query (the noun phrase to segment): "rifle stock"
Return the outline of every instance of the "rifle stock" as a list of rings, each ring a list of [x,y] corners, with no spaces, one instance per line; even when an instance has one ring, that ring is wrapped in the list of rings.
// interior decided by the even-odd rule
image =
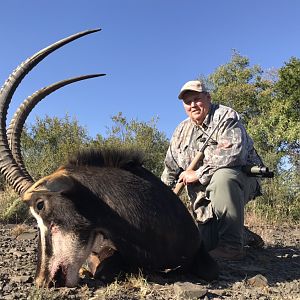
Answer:
[[[219,126],[224,119],[227,113],[227,110],[220,119],[216,126],[212,131],[208,137],[207,137],[206,141],[202,146],[200,150],[196,155],[189,166],[188,167],[185,171],[194,170],[199,162],[204,159],[204,151],[208,143]],[[181,182],[177,183],[173,191],[176,195],[179,195],[182,190],[184,186],[185,185]]]
[[[204,156],[204,152],[203,151],[199,151],[196,155],[191,163],[186,170],[195,170],[196,167],[199,162],[203,160]],[[173,190],[173,192],[177,195],[179,195],[184,187],[184,183],[182,182],[178,182]]]

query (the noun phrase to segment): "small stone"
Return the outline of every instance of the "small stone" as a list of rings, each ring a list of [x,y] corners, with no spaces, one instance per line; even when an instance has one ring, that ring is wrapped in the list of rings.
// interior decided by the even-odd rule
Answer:
[[[34,252],[36,248],[34,247],[26,247],[25,250],[27,252]]]
[[[18,283],[31,283],[33,282],[33,278],[31,276],[27,276],[23,275],[24,276],[13,276],[11,279],[11,281]]]
[[[17,236],[17,240],[34,240],[36,237],[36,232],[25,232]]]
[[[14,251],[13,254],[13,256],[16,256],[17,258],[21,258],[23,255],[24,254],[20,251]]]
[[[9,292],[14,288],[10,285],[8,284],[3,287],[3,292]]]
[[[181,299],[196,299],[205,296],[207,293],[207,289],[204,289],[202,286],[188,282],[178,282],[174,284],[174,291],[178,298]]]
[[[247,282],[250,285],[256,287],[264,287],[268,286],[268,282],[267,278],[260,274],[257,275],[253,277],[248,279]]]
[[[2,298],[0,299],[7,300],[14,300],[14,296],[9,294],[10,295],[6,295]]]
[[[226,291],[225,291],[221,289],[220,290],[212,289],[214,290],[210,289],[209,291],[210,293],[218,296],[222,296],[226,294]]]

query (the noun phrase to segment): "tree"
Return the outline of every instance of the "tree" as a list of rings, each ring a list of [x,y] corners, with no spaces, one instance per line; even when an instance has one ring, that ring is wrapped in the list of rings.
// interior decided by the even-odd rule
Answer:
[[[145,159],[144,162],[145,167],[152,171],[155,175],[160,176],[163,170],[163,165],[164,157],[168,147],[169,142],[164,133],[160,132],[156,126],[158,119],[154,118],[147,122],[135,120],[128,121],[120,111],[118,114],[112,117],[113,124],[111,128],[108,128],[107,135],[109,135],[105,138],[99,134],[94,141],[94,145],[99,145],[108,147],[129,148],[140,149],[144,154]]]
[[[36,123],[27,127],[23,132],[22,141],[22,153],[26,167],[35,180],[50,174],[72,154],[85,147],[90,143],[90,139],[87,134],[86,129],[79,125],[76,119],[71,120],[68,115],[61,119],[56,117],[52,118],[47,115],[44,119],[38,118],[36,119]]]
[[[272,107],[271,113],[272,120],[276,126],[276,136],[280,137],[279,143],[282,149],[289,157],[292,163],[296,165],[299,169],[300,161],[300,134],[299,136],[300,128],[300,60],[294,57],[293,57],[278,71],[279,79],[275,86],[276,96],[274,100],[274,104]]]
[[[144,163],[146,167],[159,177],[162,172],[164,157],[169,143],[167,137],[156,128],[157,119],[154,118],[148,122],[133,120],[129,121],[120,113],[112,117],[114,124],[107,131],[107,137],[98,134],[95,139],[91,139],[87,134],[86,129],[80,126],[76,120],[70,120],[69,115],[60,120],[58,117],[51,118],[47,116],[43,119],[37,118],[35,124],[25,128],[22,138],[22,153],[27,169],[34,179],[38,179],[49,174],[66,161],[68,157],[77,152],[81,149],[89,146],[98,147],[134,148],[140,150],[144,153],[145,157]]]
[[[251,67],[249,59],[234,51],[230,62],[221,66],[207,78],[212,88],[212,97],[215,101],[229,106],[239,112],[248,132],[255,142],[255,147],[267,166],[276,171],[276,179],[264,181],[263,186],[264,193],[259,202],[264,213],[271,211],[274,216],[299,220],[300,216],[300,201],[299,197],[300,191],[299,184],[300,180],[299,159],[300,147],[299,143],[300,121],[299,97],[300,93],[300,61],[294,57],[280,69],[272,72],[264,72],[260,66]]]
[[[257,88],[256,83],[261,80],[262,70],[259,66],[250,67],[248,58],[241,56],[237,51],[233,51],[232,57],[230,62],[217,68],[215,72],[209,76],[208,80],[213,88],[212,91],[212,96],[215,102],[230,106],[241,114],[246,125],[253,116],[257,115],[259,110],[257,100]]]

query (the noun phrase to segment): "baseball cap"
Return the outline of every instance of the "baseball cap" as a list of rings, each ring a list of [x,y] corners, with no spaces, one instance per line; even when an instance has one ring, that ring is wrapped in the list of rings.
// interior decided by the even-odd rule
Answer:
[[[192,80],[194,81],[189,81],[183,85],[183,86],[180,91],[180,94],[178,95],[178,99],[183,99],[183,96],[185,92],[190,91],[195,91],[200,93],[203,92],[207,92],[207,90],[203,82],[198,80]]]

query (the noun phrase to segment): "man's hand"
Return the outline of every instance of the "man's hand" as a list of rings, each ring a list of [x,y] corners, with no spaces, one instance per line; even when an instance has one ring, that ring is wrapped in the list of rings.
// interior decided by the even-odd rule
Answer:
[[[183,182],[184,186],[185,185],[192,183],[193,183],[199,180],[197,176],[195,171],[193,170],[186,170],[188,171],[184,171],[180,174],[178,182]]]

